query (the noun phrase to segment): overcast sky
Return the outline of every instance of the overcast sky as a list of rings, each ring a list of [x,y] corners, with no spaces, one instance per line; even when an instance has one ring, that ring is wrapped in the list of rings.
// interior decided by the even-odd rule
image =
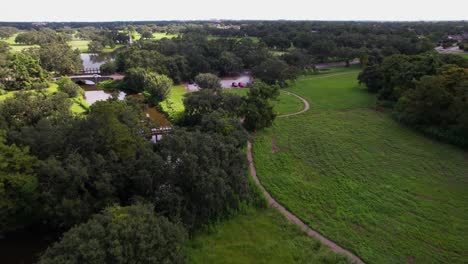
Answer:
[[[279,19],[298,20],[468,20],[468,0],[437,1],[433,0],[297,0],[235,0],[231,1],[221,0],[100,0],[2,0],[0,7],[0,21],[125,21],[148,20],[200,20],[215,19],[233,19],[240,20],[244,19],[269,20]]]

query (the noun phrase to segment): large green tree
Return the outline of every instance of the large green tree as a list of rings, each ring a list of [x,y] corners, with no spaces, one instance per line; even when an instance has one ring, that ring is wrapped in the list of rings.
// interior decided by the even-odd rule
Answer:
[[[209,73],[200,73],[202,74],[198,74],[195,78],[195,81],[198,85],[200,88],[205,89],[211,90],[215,92],[217,92],[221,90],[221,85],[220,80],[216,75]]]
[[[147,75],[147,79],[144,85],[144,90],[150,104],[156,105],[166,99],[170,93],[172,88],[173,83],[171,79],[165,75],[161,75],[153,73]]]
[[[186,263],[183,249],[187,236],[186,231],[179,225],[172,223],[165,218],[154,214],[153,209],[150,205],[139,204],[125,207],[116,206],[107,208],[100,214],[94,216],[87,222],[74,227],[64,234],[62,239],[48,248],[39,261],[40,264],[57,264],[61,263],[78,264],[84,263],[95,264],[162,263]]]
[[[4,131],[0,131],[0,233],[7,231],[11,231],[33,222],[36,210],[38,194],[38,181],[34,171],[37,161],[34,157],[29,154],[28,148],[22,148],[15,145],[7,145]]]
[[[62,75],[74,74],[79,73],[82,67],[82,62],[80,58],[80,51],[76,49],[72,49],[67,43],[57,42],[52,42],[48,43],[42,44],[40,48],[36,51],[32,51],[33,56],[36,56],[39,61],[40,65],[45,69],[52,72]]]
[[[244,125],[246,129],[250,131],[254,131],[265,128],[271,126],[276,115],[273,109],[273,105],[272,100],[276,99],[279,94],[279,87],[276,85],[269,85],[262,82],[258,82],[252,87],[251,87],[247,96],[241,107],[241,112],[244,117]]]

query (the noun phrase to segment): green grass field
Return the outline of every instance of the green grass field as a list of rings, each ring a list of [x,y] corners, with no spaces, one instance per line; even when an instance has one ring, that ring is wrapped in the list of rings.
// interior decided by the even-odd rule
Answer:
[[[293,263],[348,263],[346,257],[335,254],[316,240],[309,238],[306,234],[290,223],[275,209],[257,209],[249,208],[246,213],[241,213],[234,217],[219,224],[207,231],[196,235],[191,239],[188,249],[189,262],[194,264],[201,263],[247,264],[276,263],[280,264]]]
[[[1,41],[4,41],[10,45],[11,51],[15,52],[19,52],[27,48],[40,47],[36,45],[25,45],[19,44],[15,42],[15,37],[16,39],[17,34],[14,35],[7,39]]]
[[[173,87],[169,96],[165,101],[161,102],[160,106],[161,106],[162,110],[168,114],[170,119],[174,120],[178,118],[183,113],[184,109],[183,100],[186,93],[185,87],[182,85],[178,85]]]
[[[461,56],[467,59],[468,59],[468,53],[464,53],[462,54],[458,54]]]
[[[91,42],[88,40],[73,40],[69,42],[68,42],[70,46],[74,49],[79,49],[81,53],[87,53],[88,51],[88,44]]]
[[[210,35],[208,36],[208,40],[213,40],[225,38],[228,39],[238,40],[245,39],[249,39],[253,41],[251,42],[258,43],[260,42],[260,39],[256,37],[222,37]]]
[[[273,127],[258,134],[254,144],[254,157],[258,175],[266,187],[276,199],[308,224],[342,246],[351,250],[368,263],[468,263],[468,201],[467,197],[468,183],[468,153],[454,147],[431,140],[395,122],[387,111],[376,109],[376,98],[356,83],[357,69],[336,68],[325,74],[304,76],[287,89],[309,100],[312,108],[304,114],[287,118],[277,118]]]
[[[11,37],[7,39],[0,41],[4,41],[8,43],[11,48],[12,52],[19,52],[27,48],[40,47],[37,45],[24,45],[16,43],[15,40],[17,34],[16,34]],[[74,49],[79,49],[81,53],[87,53],[88,51],[88,45],[90,41],[88,40],[73,40],[68,42],[69,45]],[[105,53],[110,53],[123,46],[124,45],[118,44],[120,45],[117,45],[113,48],[107,47],[101,52]]]

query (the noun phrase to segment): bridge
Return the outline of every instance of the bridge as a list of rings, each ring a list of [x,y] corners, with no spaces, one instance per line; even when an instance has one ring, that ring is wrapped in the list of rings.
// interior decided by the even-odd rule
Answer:
[[[121,80],[125,77],[124,76],[119,74],[108,75],[102,76],[98,74],[81,74],[77,75],[73,75],[67,76],[74,82],[80,84],[94,85],[95,83],[107,80]]]
[[[99,74],[101,73],[100,68],[84,68],[80,70],[80,74]]]
[[[150,139],[153,143],[155,143],[162,139],[163,135],[166,135],[172,133],[173,129],[172,127],[161,127],[157,128],[152,128],[149,133],[148,132],[145,136]]]

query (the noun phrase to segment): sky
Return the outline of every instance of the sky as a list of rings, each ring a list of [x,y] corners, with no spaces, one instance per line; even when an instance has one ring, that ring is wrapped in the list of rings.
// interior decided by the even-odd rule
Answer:
[[[73,21],[119,21],[170,20],[207,20],[216,19],[255,20],[274,20],[278,19],[295,20],[370,20],[401,21],[430,20],[468,20],[468,0],[452,0],[448,1],[434,0],[298,0],[190,0],[75,0],[2,0],[0,7],[0,21],[48,21],[58,21],[62,22]]]

